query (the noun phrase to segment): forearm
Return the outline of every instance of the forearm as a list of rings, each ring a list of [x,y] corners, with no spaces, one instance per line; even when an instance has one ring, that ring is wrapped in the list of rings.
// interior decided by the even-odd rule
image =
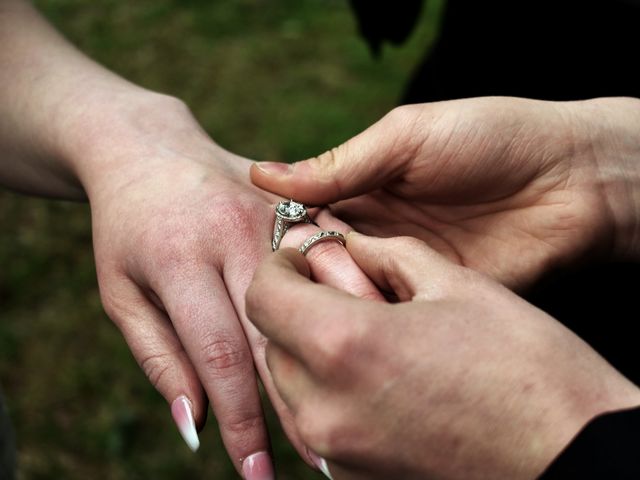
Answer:
[[[156,96],[130,83],[97,64],[77,50],[53,29],[28,2],[21,0],[0,0],[0,109],[0,183],[10,188],[32,194],[75,199],[84,198],[90,169],[86,163],[96,161],[98,156],[92,151],[116,130],[113,120],[136,108],[136,103],[154,103]]]

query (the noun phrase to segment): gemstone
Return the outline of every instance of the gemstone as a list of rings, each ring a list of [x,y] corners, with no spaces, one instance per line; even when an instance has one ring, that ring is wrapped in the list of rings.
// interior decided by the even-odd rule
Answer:
[[[299,218],[305,215],[306,211],[304,205],[294,201],[287,201],[285,202],[280,202],[277,208],[277,212],[281,215],[288,218]]]

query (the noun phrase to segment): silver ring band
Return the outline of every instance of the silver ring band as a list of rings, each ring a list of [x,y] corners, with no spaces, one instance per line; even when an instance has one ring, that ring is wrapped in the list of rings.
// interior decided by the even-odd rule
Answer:
[[[299,250],[304,256],[312,246],[318,243],[326,241],[336,241],[340,243],[344,246],[346,245],[346,240],[343,234],[339,232],[335,231],[320,231],[310,237],[300,246]]]

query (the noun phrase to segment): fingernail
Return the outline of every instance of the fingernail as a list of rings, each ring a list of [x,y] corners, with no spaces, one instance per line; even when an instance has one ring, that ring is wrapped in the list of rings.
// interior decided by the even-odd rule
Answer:
[[[346,240],[345,246],[349,246],[350,241],[356,241],[356,239],[363,236],[364,235],[360,233],[355,231],[349,231],[345,236],[345,242]]]
[[[260,451],[249,456],[242,462],[242,472],[245,480],[274,480],[275,478],[274,470],[270,455],[264,451]]]
[[[318,455],[314,452],[309,449],[307,449],[309,455],[311,459],[316,466],[325,476],[331,480],[333,480],[326,460]]]
[[[198,450],[200,443],[196,428],[192,410],[192,404],[186,396],[180,396],[173,401],[171,405],[171,413],[181,435],[190,449],[194,452]]]
[[[268,175],[274,175],[278,176],[282,175],[286,175],[290,173],[292,169],[290,165],[286,163],[276,162],[257,162],[256,165],[262,172]]]

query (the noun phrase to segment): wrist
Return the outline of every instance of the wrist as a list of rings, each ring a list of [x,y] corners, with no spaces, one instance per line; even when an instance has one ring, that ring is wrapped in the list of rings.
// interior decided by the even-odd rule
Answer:
[[[138,177],[146,177],[161,168],[165,171],[178,170],[185,159],[205,160],[212,150],[219,149],[196,122],[186,105],[177,98],[133,87],[115,92],[108,90],[92,96],[90,102],[83,103],[83,107],[69,114],[65,127],[66,135],[63,150],[69,166],[81,183],[90,199],[105,188],[127,183]]]
[[[596,187],[601,189],[609,214],[609,223],[607,227],[612,236],[611,256],[617,260],[640,259],[640,99],[632,98],[599,98],[579,103],[590,153],[596,166]]]

